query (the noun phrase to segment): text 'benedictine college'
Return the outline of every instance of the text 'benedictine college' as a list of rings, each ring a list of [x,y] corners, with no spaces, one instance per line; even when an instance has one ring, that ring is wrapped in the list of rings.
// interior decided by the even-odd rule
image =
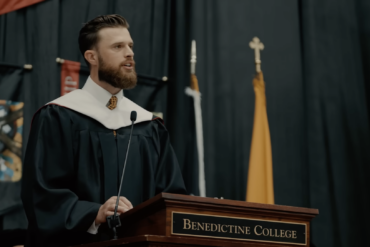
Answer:
[[[306,244],[306,225],[292,222],[285,222],[239,218],[208,215],[202,215],[186,213],[173,212],[172,219],[172,234],[177,235],[189,235],[203,237],[209,237],[231,239],[236,239],[250,241],[275,242],[297,244]]]

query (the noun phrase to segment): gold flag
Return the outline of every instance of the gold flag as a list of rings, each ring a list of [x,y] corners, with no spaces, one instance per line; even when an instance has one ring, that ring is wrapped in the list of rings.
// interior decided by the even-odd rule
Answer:
[[[255,93],[255,103],[254,122],[250,155],[249,168],[247,184],[247,189],[246,202],[252,202],[274,204],[273,174],[272,163],[272,156],[270,134],[267,115],[266,106],[265,85],[262,72],[258,72],[253,80],[253,84]]]

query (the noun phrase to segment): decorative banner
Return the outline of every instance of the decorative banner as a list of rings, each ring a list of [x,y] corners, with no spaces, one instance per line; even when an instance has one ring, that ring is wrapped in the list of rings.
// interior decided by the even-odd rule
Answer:
[[[74,90],[79,88],[79,76],[81,65],[79,62],[64,60],[64,63],[62,64],[61,73],[61,96],[62,96]]]
[[[22,207],[22,202],[20,196],[21,192],[22,170],[22,166],[23,126],[24,106],[23,102],[25,97],[23,96],[25,88],[24,82],[28,76],[24,68],[23,64],[17,65],[0,62],[0,224],[3,231],[8,233],[14,229],[16,231],[27,228],[27,220]],[[4,245],[6,241],[3,236],[0,236],[1,241],[0,246]],[[24,238],[24,233],[17,232],[18,239]]]
[[[0,1],[0,15],[14,11],[31,5],[44,1],[45,0],[7,0],[5,1]]]
[[[20,180],[22,175],[22,143],[23,121],[23,102],[15,102],[3,100],[0,100],[0,182],[16,182]]]

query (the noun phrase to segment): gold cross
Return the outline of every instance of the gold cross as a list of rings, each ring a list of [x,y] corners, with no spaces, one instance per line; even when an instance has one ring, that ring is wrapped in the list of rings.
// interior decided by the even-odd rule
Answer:
[[[261,40],[257,37],[254,37],[252,41],[249,44],[250,48],[255,50],[255,58],[256,70],[257,72],[261,72],[261,67],[260,50],[264,50],[264,44],[259,41]]]

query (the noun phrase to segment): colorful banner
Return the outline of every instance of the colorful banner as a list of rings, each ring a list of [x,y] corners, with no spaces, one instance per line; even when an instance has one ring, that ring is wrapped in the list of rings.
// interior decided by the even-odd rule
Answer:
[[[61,96],[62,96],[74,90],[79,88],[79,77],[81,65],[79,62],[64,60],[61,70]]]
[[[2,230],[15,229],[27,229],[27,220],[23,210],[20,196],[22,176],[22,155],[23,137],[24,99],[24,80],[25,74],[23,65],[19,65],[0,63],[0,225]],[[0,237],[3,242],[3,236],[0,236]],[[17,236],[21,237],[20,232]],[[1,241],[0,246],[4,245]]]
[[[22,143],[23,121],[23,108],[24,104],[21,102],[15,102],[3,100],[0,100],[0,182],[16,182],[20,180],[22,176]]]
[[[45,0],[2,0],[4,1],[0,1],[0,15],[14,11],[31,5],[44,1]]]

